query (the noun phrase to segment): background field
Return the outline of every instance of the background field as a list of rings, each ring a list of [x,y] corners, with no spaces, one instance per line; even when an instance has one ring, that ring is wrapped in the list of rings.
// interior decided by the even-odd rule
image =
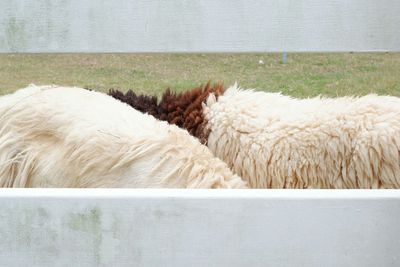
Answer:
[[[6,94],[31,83],[45,84],[72,85],[106,91],[110,88],[131,89],[142,93],[146,92],[158,94],[168,87],[178,91],[184,90],[211,81],[223,81],[225,85],[230,85],[237,80],[242,87],[268,91],[281,91],[286,94],[301,97],[313,96],[321,94],[329,96],[346,95],[362,95],[372,92],[400,96],[400,53],[351,53],[305,54],[288,54],[287,64],[281,64],[281,54],[156,54],[145,55],[139,54],[6,54],[0,55],[0,94]],[[261,59],[265,64],[258,64]]]

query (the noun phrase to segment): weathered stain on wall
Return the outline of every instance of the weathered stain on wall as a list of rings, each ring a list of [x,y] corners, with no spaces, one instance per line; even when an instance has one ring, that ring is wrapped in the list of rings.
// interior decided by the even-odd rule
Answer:
[[[72,213],[68,216],[69,218],[67,223],[69,228],[75,231],[79,231],[83,234],[89,236],[93,243],[92,252],[95,258],[96,265],[99,265],[101,260],[100,249],[102,241],[102,235],[101,214],[101,210],[96,207],[90,209],[80,213]]]
[[[25,29],[26,29],[25,25],[26,25],[24,20],[20,19],[19,20],[14,17],[10,17],[6,25],[5,26],[5,34],[4,41],[10,52],[15,52],[22,51],[26,48],[27,40],[27,34]]]

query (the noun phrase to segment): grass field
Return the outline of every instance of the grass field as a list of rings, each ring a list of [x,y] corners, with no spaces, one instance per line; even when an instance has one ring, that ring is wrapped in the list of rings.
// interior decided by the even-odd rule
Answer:
[[[350,53],[306,54],[296,53],[288,55],[287,64],[281,64],[281,54],[206,54],[202,55],[174,54],[152,54],[148,55],[138,54],[6,54],[0,55],[0,94],[6,94],[31,83],[45,84],[72,85],[106,91],[110,88],[133,89],[138,92],[159,93],[168,87],[178,91],[184,90],[211,81],[223,81],[225,85],[230,85],[237,80],[242,87],[268,91],[281,91],[286,94],[301,97],[312,96],[321,94],[329,96],[346,95],[362,95],[372,92],[400,96],[400,53]],[[259,60],[263,60],[265,64],[259,64]]]

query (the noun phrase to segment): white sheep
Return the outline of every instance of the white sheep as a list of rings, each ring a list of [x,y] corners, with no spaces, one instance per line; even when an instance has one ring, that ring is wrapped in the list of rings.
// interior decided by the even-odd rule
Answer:
[[[12,94],[0,97],[0,187],[164,187],[187,188],[242,188],[246,186],[240,178],[232,173],[225,163],[213,156],[211,152],[185,131],[167,123],[158,121],[151,116],[143,114],[104,94],[79,88],[31,85]]]
[[[197,137],[208,146],[215,155],[227,163],[230,168],[248,182],[250,187],[257,188],[400,188],[400,98],[395,97],[371,95],[359,97],[322,98],[297,99],[277,93],[258,92],[253,90],[241,90],[236,84],[225,90],[220,84],[213,87],[209,85],[178,94],[166,91],[159,104],[154,97],[138,96],[131,92],[126,94],[116,91],[109,92],[112,96],[156,117],[187,129],[191,134]]]
[[[265,188],[400,188],[400,99],[396,97],[371,95],[360,97],[320,98],[297,99],[277,93],[258,92],[253,90],[242,90],[235,84],[217,98],[212,93],[203,105],[203,109],[208,135],[207,144],[214,154],[225,161],[235,172],[249,182],[250,187]]]

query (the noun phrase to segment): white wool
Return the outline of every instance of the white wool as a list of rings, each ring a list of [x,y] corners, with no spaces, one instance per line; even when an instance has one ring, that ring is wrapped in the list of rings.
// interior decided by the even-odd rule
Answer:
[[[218,157],[222,159],[253,188],[400,188],[400,98],[387,96],[368,95],[363,97],[322,98],[296,99],[276,93],[257,92],[253,90],[242,90],[235,84],[216,100],[211,94],[203,108],[210,132],[207,145]]]
[[[79,88],[31,85],[12,94],[0,97],[0,186],[5,187],[165,187],[188,188],[228,188],[245,187],[245,183],[227,167],[225,163],[212,155],[208,148],[202,145],[185,131],[137,111],[127,105],[104,94],[86,90]]]

